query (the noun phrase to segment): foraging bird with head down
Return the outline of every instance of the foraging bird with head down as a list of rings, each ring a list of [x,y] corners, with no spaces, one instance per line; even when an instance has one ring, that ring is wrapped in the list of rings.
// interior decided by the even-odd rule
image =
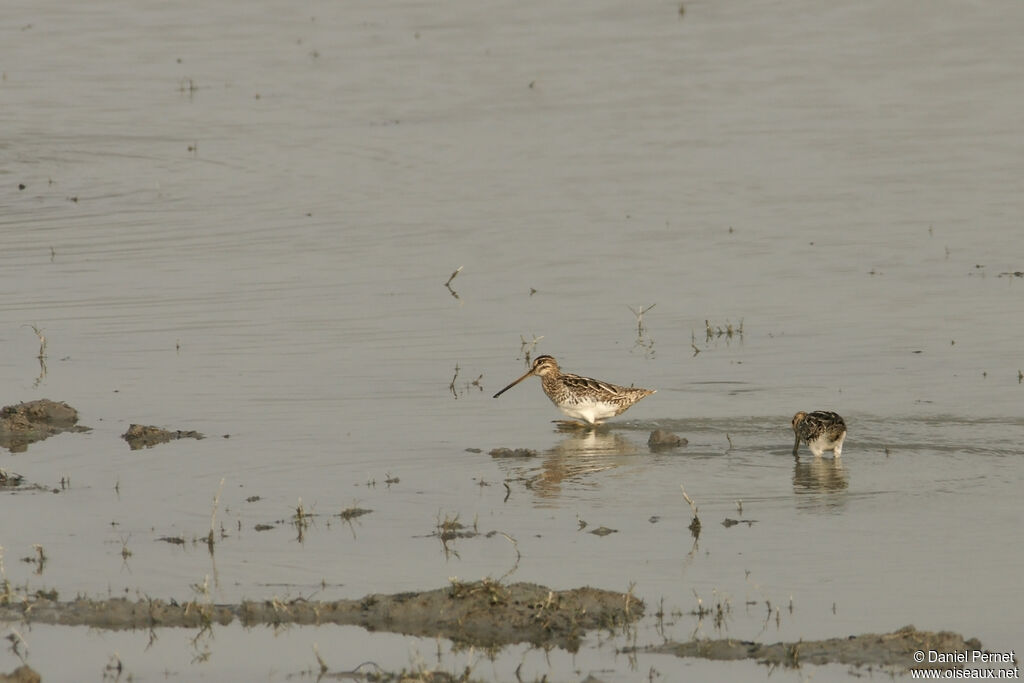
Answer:
[[[532,375],[540,376],[543,391],[564,414],[593,426],[601,424],[603,420],[621,414],[638,401],[657,391],[634,387],[624,387],[590,378],[562,372],[554,358],[549,355],[542,355],[535,358],[529,371],[495,394],[495,398]]]
[[[809,413],[799,410],[792,419],[792,425],[796,439],[793,450],[793,456],[797,455],[800,443],[804,441],[813,454],[818,457],[828,450],[833,450],[835,459],[841,457],[843,442],[847,436],[846,426],[843,418],[833,411],[816,411]]]

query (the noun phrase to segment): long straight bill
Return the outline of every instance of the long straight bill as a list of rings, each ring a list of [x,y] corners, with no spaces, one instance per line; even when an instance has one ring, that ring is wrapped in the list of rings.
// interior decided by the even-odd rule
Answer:
[[[523,375],[495,394],[494,394],[493,398],[496,398],[525,379],[533,374],[533,368]]]

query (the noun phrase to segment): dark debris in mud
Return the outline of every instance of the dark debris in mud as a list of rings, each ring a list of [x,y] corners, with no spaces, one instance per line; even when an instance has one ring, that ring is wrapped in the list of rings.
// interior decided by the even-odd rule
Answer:
[[[165,627],[201,628],[238,621],[244,626],[297,624],[302,625],[340,624],[359,625],[370,631],[385,631],[425,637],[444,637],[462,645],[493,647],[526,641],[538,646],[558,646],[573,652],[579,649],[582,635],[588,630],[621,628],[642,616],[645,604],[630,593],[621,593],[587,587],[560,591],[529,583],[505,584],[489,579],[473,582],[453,581],[450,587],[422,592],[369,595],[361,599],[324,602],[303,599],[247,601],[238,604],[184,603],[154,599],[129,600],[124,598],[92,599],[80,598],[64,603],[38,597],[0,603],[0,621],[19,621],[120,630]]]
[[[438,520],[435,531],[430,536],[439,537],[444,544],[451,540],[463,538],[473,538],[482,534],[477,530],[475,523],[471,529],[460,522],[457,515],[453,518],[447,517],[443,520]],[[487,535],[492,535],[497,532],[492,532]]]
[[[538,455],[537,451],[532,449],[522,448],[511,449],[506,447],[501,447],[490,450],[489,454],[494,458],[532,458]]]
[[[688,440],[669,431],[660,429],[657,429],[651,432],[648,441],[648,447],[653,451],[666,450],[683,446],[688,445]]]
[[[8,449],[12,452],[24,452],[31,443],[42,440],[66,431],[79,432],[91,431],[91,428],[78,425],[78,411],[64,402],[59,403],[48,399],[39,399],[3,407],[0,411],[0,446]]]
[[[160,542],[165,542],[174,545],[184,545],[186,542],[184,536],[163,536],[155,539]]]
[[[891,633],[863,635],[829,639],[768,644],[730,639],[712,640],[695,640],[683,643],[671,642],[642,649],[647,652],[724,661],[730,660],[753,659],[764,664],[797,667],[803,664],[824,664],[837,663],[856,666],[890,666],[903,670],[913,667],[950,668],[949,664],[918,664],[913,657],[915,652],[932,650],[942,652],[983,649],[978,639],[964,639],[961,635],[946,631],[939,632],[919,631],[911,624]]]
[[[366,681],[370,683],[472,683],[481,679],[474,678],[442,671],[426,671],[422,670],[412,671],[404,671],[398,672],[388,672],[384,671],[365,674],[352,674],[348,672],[338,672],[334,680],[347,680]],[[318,676],[318,680],[328,680],[332,675],[331,671]]]
[[[193,430],[168,430],[148,425],[131,424],[128,429],[122,436],[132,450],[137,450],[143,448],[150,448],[156,445],[178,439],[186,438],[203,439],[205,435]]]
[[[24,477],[22,475],[0,468],[0,487],[17,487],[24,481]]]
[[[482,680],[471,675],[471,671],[469,667],[461,673],[452,673],[447,671],[423,669],[404,670],[397,672],[385,671],[373,662],[365,662],[355,669],[347,671],[331,671],[322,663],[319,671],[311,670],[300,674],[313,678],[318,682],[335,680],[344,681],[365,681],[369,683],[475,683]]]
[[[373,512],[373,510],[356,507],[350,507],[341,511],[338,515],[341,519],[347,521]]]

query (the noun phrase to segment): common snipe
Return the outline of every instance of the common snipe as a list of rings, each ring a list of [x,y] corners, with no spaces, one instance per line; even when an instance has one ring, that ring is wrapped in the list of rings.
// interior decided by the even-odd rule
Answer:
[[[562,372],[554,358],[548,354],[536,357],[529,371],[495,394],[495,398],[533,374],[541,378],[543,391],[562,412],[570,417],[584,421],[590,425],[598,425],[605,419],[621,414],[634,404],[655,391],[636,387],[624,387],[590,378]]]
[[[792,420],[792,425],[796,439],[793,450],[793,456],[797,455],[799,447],[801,441],[805,442],[812,453],[816,456],[821,456],[825,450],[833,450],[836,458],[841,457],[843,442],[847,434],[846,426],[842,417],[833,411],[816,411],[808,413],[801,411],[795,414]]]

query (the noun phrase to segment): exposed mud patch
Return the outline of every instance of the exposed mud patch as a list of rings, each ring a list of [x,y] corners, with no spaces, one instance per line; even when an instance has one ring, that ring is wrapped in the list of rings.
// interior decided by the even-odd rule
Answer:
[[[25,452],[29,444],[66,431],[85,432],[92,428],[77,425],[78,417],[77,410],[63,402],[59,403],[48,399],[41,399],[3,407],[0,411],[0,447],[8,448],[12,452]]]
[[[905,670],[911,668],[955,668],[954,664],[916,664],[912,655],[918,651],[948,652],[983,649],[978,639],[964,639],[961,635],[946,631],[939,632],[919,631],[911,624],[891,633],[864,635],[813,641],[783,642],[768,645],[754,642],[727,639],[719,640],[696,640],[684,643],[671,642],[646,648],[645,651],[687,657],[696,657],[714,660],[756,659],[759,663],[796,667],[804,663],[817,664],[837,663],[858,666],[890,666]]]
[[[649,448],[653,451],[667,450],[687,445],[688,440],[670,431],[660,429],[656,429],[650,433],[648,441]]]
[[[632,595],[586,587],[559,592],[530,583],[502,584],[489,579],[468,583],[454,581],[449,588],[391,595],[373,594],[358,600],[341,600],[334,602],[315,602],[302,599],[289,600],[247,601],[237,604],[181,603],[150,599],[131,601],[121,598],[95,600],[82,598],[65,603],[38,596],[0,606],[0,621],[18,621],[112,629],[144,629],[160,627],[183,627],[200,628],[239,620],[243,625],[324,624],[359,625],[371,631],[379,630],[419,636],[444,637],[463,644],[489,648],[524,641],[540,646],[559,646],[575,653],[585,632],[597,628],[617,628],[633,622],[643,614],[644,603]]]
[[[26,665],[22,665],[14,670],[9,674],[0,673],[0,683],[41,683],[41,675]]]
[[[155,426],[132,424],[122,436],[133,451],[143,448],[150,448],[156,445],[183,438],[204,439],[204,435],[196,431],[170,430],[163,429]]]

